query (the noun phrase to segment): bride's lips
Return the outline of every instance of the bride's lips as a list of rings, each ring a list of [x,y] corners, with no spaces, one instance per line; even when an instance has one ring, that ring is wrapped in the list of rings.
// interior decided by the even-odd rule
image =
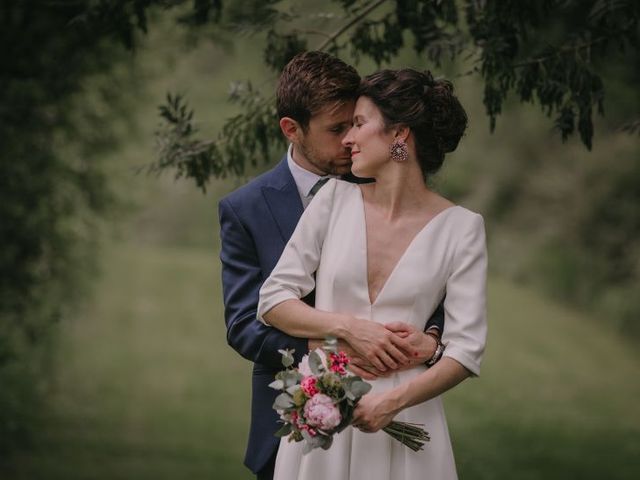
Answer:
[[[356,155],[360,153],[360,151],[354,151],[352,150],[351,154],[351,158],[352,158]]]

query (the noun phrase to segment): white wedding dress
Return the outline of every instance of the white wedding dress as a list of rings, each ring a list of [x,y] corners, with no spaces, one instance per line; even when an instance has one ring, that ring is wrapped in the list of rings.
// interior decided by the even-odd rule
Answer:
[[[258,318],[284,300],[303,297],[316,287],[316,309],[346,313],[376,322],[404,321],[422,330],[446,292],[443,343],[447,346],[444,355],[455,359],[476,375],[479,371],[486,335],[485,290],[487,265],[484,226],[481,216],[459,206],[450,207],[429,221],[415,237],[401,257],[375,301],[371,304],[368,291],[366,230],[363,201],[360,186],[332,179],[318,193],[304,213],[279,262],[261,289]],[[336,436],[330,450],[316,449],[306,455],[302,454],[302,443],[289,443],[286,438],[281,441],[276,462],[274,480],[412,480],[423,479],[446,480],[458,478],[441,398],[436,398],[404,410],[394,419],[423,424],[431,437],[422,451],[414,452],[381,431],[371,434],[349,427]],[[424,372],[427,368],[422,366],[373,381],[373,393],[388,390]]]

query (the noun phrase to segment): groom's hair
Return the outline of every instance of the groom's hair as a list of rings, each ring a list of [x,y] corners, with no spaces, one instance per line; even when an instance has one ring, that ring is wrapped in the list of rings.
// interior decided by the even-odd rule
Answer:
[[[285,67],[278,82],[276,98],[278,118],[289,117],[296,120],[305,131],[309,124],[311,117],[327,107],[332,107],[357,98],[357,93],[360,82],[360,76],[354,68],[341,60],[327,53],[319,51],[308,51],[296,55]]]

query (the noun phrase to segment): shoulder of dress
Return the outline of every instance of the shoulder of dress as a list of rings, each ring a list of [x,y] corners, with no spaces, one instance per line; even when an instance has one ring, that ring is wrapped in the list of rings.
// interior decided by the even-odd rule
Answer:
[[[455,210],[455,213],[458,219],[471,223],[477,222],[479,221],[483,221],[483,216],[480,214],[460,205],[454,205],[453,207],[449,207]]]
[[[355,183],[340,179],[331,179],[331,182],[335,182],[335,188],[336,194],[341,194],[347,192],[355,192],[359,191],[360,187]]]
[[[484,231],[484,219],[482,215],[459,205],[453,207],[452,217],[454,229],[463,235],[472,232]]]
[[[322,198],[325,202],[329,199],[335,201],[358,190],[358,186],[346,181],[340,179],[332,178],[327,181],[327,182],[320,190],[316,196],[318,198]]]

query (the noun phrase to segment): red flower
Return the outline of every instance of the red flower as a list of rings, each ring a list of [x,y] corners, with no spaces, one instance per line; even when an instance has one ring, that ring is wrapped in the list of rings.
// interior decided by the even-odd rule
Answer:
[[[317,394],[319,391],[316,385],[317,379],[314,377],[305,377],[300,384],[303,391],[306,395],[310,398]]]

